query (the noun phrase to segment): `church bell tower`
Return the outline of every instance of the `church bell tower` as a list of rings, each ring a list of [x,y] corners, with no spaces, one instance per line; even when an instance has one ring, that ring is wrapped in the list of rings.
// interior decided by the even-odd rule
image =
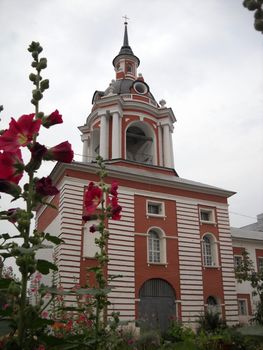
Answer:
[[[167,108],[163,99],[158,104],[152,94],[149,86],[144,80],[143,75],[137,72],[140,62],[139,58],[135,55],[129,45],[127,23],[125,20],[124,27],[124,33],[123,44],[118,54],[113,60],[113,64],[115,72],[115,77],[104,91],[95,91],[92,101],[92,111],[88,117],[85,124],[78,129],[82,132],[83,150],[83,162],[88,163],[94,161],[97,155],[101,155],[105,161],[122,161],[133,164],[147,165],[170,168],[174,169],[174,164],[172,140],[173,125],[176,119],[171,108]]]

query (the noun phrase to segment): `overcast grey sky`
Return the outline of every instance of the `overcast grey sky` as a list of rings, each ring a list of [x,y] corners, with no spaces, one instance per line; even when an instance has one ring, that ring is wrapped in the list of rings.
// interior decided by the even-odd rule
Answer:
[[[263,211],[263,35],[253,29],[253,14],[244,8],[241,0],[131,0],[0,0],[0,104],[5,105],[0,128],[7,127],[10,117],[16,117],[34,111],[30,103],[32,86],[28,79],[31,60],[27,47],[32,40],[39,41],[44,48],[44,56],[48,58],[48,67],[42,76],[49,78],[51,87],[45,94],[41,109],[48,113],[58,108],[63,115],[64,124],[50,129],[41,138],[49,147],[67,139],[72,143],[76,154],[81,154],[82,150],[78,126],[83,125],[90,111],[92,96],[95,90],[104,90],[115,76],[112,63],[122,44],[123,34],[123,14],[129,17],[129,41],[134,53],[142,60],[139,68],[157,101],[164,98],[168,107],[172,107],[177,119],[173,136],[175,160],[175,168],[181,177],[236,191],[236,195],[229,199],[232,226],[240,226],[256,221],[256,215]],[[46,175],[51,168],[50,164],[44,168]],[[76,160],[80,160],[80,156],[76,155]]]

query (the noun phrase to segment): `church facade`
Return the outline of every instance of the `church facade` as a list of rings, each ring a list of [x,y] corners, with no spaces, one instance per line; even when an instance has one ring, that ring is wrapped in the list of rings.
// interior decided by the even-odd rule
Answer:
[[[174,317],[185,323],[194,324],[200,315],[207,309],[217,310],[230,326],[238,323],[238,310],[234,272],[232,241],[229,224],[228,199],[234,192],[185,179],[179,177],[174,167],[172,140],[172,133],[176,119],[171,108],[166,107],[165,100],[156,101],[142,75],[136,72],[141,61],[133,53],[128,41],[127,23],[125,23],[123,44],[119,53],[113,60],[115,78],[106,90],[95,91],[92,102],[92,109],[84,125],[79,127],[83,144],[83,161],[70,164],[57,163],[50,176],[61,192],[49,200],[60,209],[56,211],[46,206],[39,208],[36,216],[37,228],[57,235],[66,242],[55,249],[61,284],[67,290],[77,283],[84,285],[87,281],[87,268],[96,265],[94,257],[97,248],[94,242],[97,233],[90,233],[89,228],[93,221],[84,223],[82,219],[84,190],[90,181],[98,182],[96,156],[101,155],[105,161],[108,175],[105,182],[111,183],[115,179],[119,185],[119,202],[123,209],[120,222],[109,220],[108,227],[110,234],[108,245],[109,262],[107,268],[107,274],[122,276],[110,282],[112,290],[108,296],[111,304],[108,308],[108,315],[113,311],[118,311],[122,321],[138,320],[154,327],[167,328],[169,319]]]

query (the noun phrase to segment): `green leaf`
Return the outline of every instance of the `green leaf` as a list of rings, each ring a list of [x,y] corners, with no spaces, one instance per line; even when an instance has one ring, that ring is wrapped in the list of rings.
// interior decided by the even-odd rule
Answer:
[[[6,279],[2,278],[1,280],[0,278],[0,289],[7,289],[12,281],[14,280],[10,279]]]
[[[54,324],[54,321],[49,319],[44,319],[39,317],[35,320],[34,321],[30,327],[31,328],[35,329],[45,327],[43,326],[52,325]]]
[[[59,245],[60,243],[64,243],[64,240],[61,239],[53,235],[51,235],[48,233],[46,233],[45,238],[46,240],[51,242],[55,244],[55,245]]]
[[[1,253],[0,255],[2,256],[4,260],[7,258],[12,257],[12,254],[10,253]]]
[[[10,326],[10,321],[5,319],[0,319],[0,337],[4,336],[11,332],[12,328]]]
[[[9,234],[7,233],[5,233],[1,235],[0,238],[4,238],[2,239],[7,240],[11,238]]]
[[[38,259],[37,262],[37,270],[41,273],[45,275],[49,273],[51,269],[52,270],[57,271],[58,269],[56,265],[48,261],[40,259]]]

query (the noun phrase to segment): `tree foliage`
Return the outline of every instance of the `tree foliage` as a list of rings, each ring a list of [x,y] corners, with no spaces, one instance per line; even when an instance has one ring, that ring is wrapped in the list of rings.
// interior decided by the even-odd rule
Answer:
[[[258,323],[262,325],[263,325],[263,272],[262,270],[257,272],[255,270],[254,265],[252,261],[249,257],[248,253],[245,249],[242,255],[242,260],[235,270],[236,277],[238,282],[241,283],[244,281],[249,281],[253,290],[253,294],[254,296],[258,296],[259,300],[257,304],[257,309],[254,316],[254,320]]]

